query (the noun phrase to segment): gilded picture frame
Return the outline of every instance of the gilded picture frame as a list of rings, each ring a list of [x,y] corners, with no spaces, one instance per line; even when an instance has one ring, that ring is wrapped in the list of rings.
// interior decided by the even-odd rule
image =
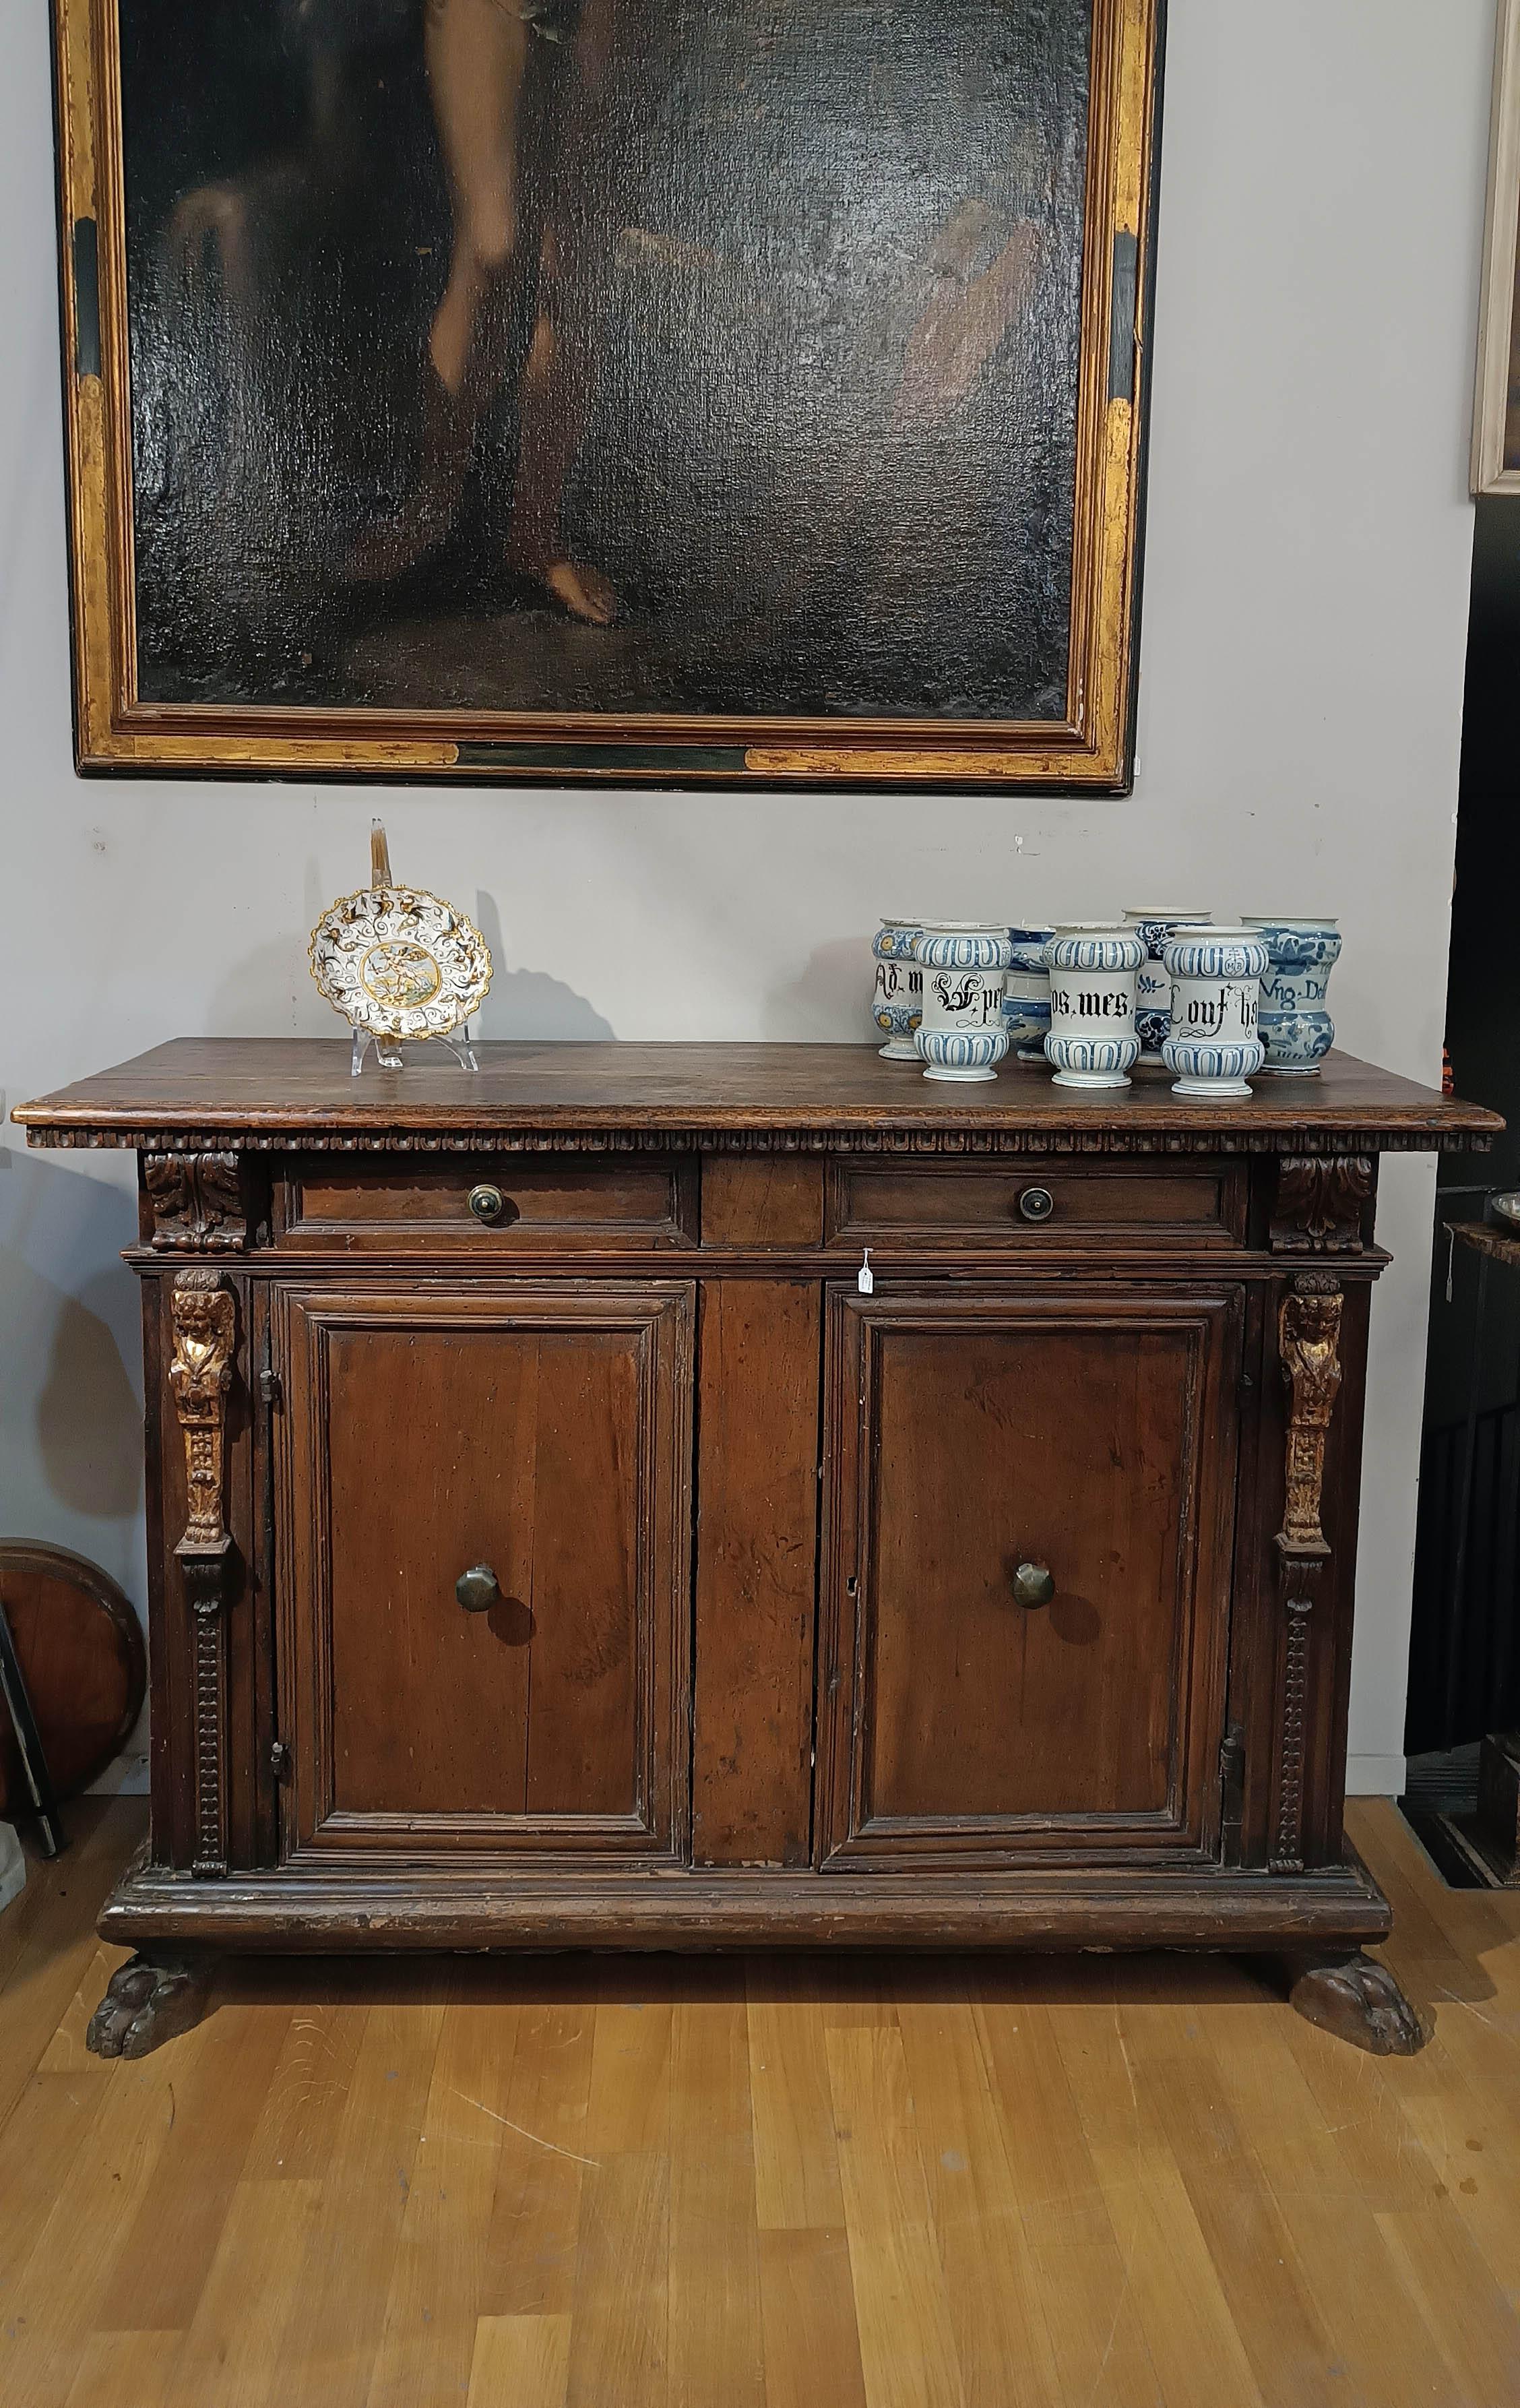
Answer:
[[[1482,287],[1478,381],[1471,480],[1474,495],[1520,494],[1520,0],[1499,0],[1488,200]]]
[[[176,45],[143,11],[193,0],[53,0],[77,767],[86,773],[736,787],[1127,793],[1132,781],[1163,0],[912,0],[817,16],[810,47],[786,48],[796,7],[727,0],[708,18],[631,0],[267,0],[269,13],[199,9],[184,92],[160,90]],[[569,592],[518,541],[514,595],[454,610],[413,538],[433,503],[426,420],[394,405],[392,482],[383,427],[344,490],[384,516],[354,534],[325,490],[326,427],[354,419],[338,368],[290,336],[294,255],[311,308],[309,220],[344,172],[374,173],[380,107],[408,108],[405,156],[419,159],[402,278],[368,348],[416,377],[415,321],[425,332],[422,369],[445,413],[471,390],[477,320],[454,389],[442,346],[472,206],[436,51],[450,11],[503,12],[485,38],[525,64],[514,127],[518,238],[541,184],[525,326],[566,280],[564,223],[590,260],[577,322],[595,361],[591,461],[554,502],[621,552],[631,601],[593,569]],[[566,200],[551,138],[577,43],[615,7],[635,20],[629,55],[710,36],[710,53],[665,73],[654,132],[627,131],[641,93],[631,69],[618,108],[624,179]],[[541,316],[512,370],[517,541]],[[443,555],[491,517],[474,424]],[[285,394],[313,444],[300,494],[278,457]],[[322,294],[330,351],[360,273],[344,260]],[[838,28],[869,39],[874,18],[883,65],[826,54]],[[253,24],[260,61],[217,55],[218,26]],[[765,337],[741,373],[727,357],[753,323]],[[661,436],[661,375],[687,380]],[[618,74],[615,32],[595,72]],[[238,617],[257,586],[257,631]]]

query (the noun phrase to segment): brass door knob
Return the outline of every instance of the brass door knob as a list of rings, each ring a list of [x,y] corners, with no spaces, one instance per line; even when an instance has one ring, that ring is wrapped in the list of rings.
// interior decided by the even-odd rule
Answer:
[[[501,1190],[493,1184],[481,1183],[472,1188],[467,1198],[469,1211],[481,1223],[490,1224],[499,1218],[505,1209],[506,1200]]]
[[[1044,1223],[1054,1214],[1054,1199],[1050,1191],[1042,1186],[1031,1186],[1021,1193],[1018,1199],[1018,1211],[1025,1221],[1034,1224]]]
[[[1055,1584],[1049,1568],[1041,1564],[1025,1562],[1019,1565],[1013,1578],[1012,1587],[1015,1602],[1027,1609],[1034,1610],[1049,1604],[1055,1595]]]
[[[489,1565],[478,1565],[464,1571],[455,1583],[456,1598],[463,1609],[469,1613],[488,1612],[500,1599],[501,1592],[495,1572]]]

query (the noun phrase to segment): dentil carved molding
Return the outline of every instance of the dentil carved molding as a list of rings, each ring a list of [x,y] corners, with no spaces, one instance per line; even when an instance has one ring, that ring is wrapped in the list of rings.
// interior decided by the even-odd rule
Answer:
[[[244,1155],[295,1151],[322,1154],[370,1153],[622,1154],[653,1151],[736,1154],[853,1154],[894,1156],[939,1155],[965,1157],[1048,1154],[1113,1155],[1256,1155],[1276,1154],[1281,1140],[1272,1128],[1235,1129],[1201,1118],[1188,1129],[1099,1129],[1077,1125],[1000,1130],[885,1130],[847,1126],[689,1127],[525,1129],[509,1125],[441,1132],[375,1123],[336,1134],[302,1124],[226,1129],[188,1125],[171,1135],[176,1156],[237,1148]],[[144,1154],[165,1146],[164,1123],[122,1122],[28,1129],[28,1144],[38,1149],[134,1149]],[[1423,1125],[1375,1130],[1380,1154],[1490,1153],[1495,1140],[1490,1136]],[[1348,1155],[1369,1140],[1367,1131],[1326,1126],[1312,1139],[1329,1155]]]

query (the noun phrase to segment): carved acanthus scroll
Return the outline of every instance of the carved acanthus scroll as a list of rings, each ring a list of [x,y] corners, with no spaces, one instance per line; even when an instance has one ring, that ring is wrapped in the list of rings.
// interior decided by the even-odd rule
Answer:
[[[142,1177],[153,1215],[152,1247],[155,1251],[200,1254],[243,1252],[248,1240],[248,1217],[242,1192],[238,1154],[234,1153],[206,1152],[145,1154]]]
[[[1360,1155],[1329,1154],[1321,1156],[1286,1156],[1280,1162],[1269,1235],[1272,1252],[1315,1255],[1359,1254],[1364,1251],[1363,1227],[1368,1207],[1375,1192],[1375,1165],[1371,1158]]]
[[[1301,1275],[1283,1303],[1280,1315],[1280,1356],[1292,1394],[1286,1454],[1286,1506],[1279,1547],[1295,1555],[1327,1555],[1321,1519],[1326,1441],[1341,1377],[1340,1348],[1343,1297],[1339,1283],[1326,1275]]]
[[[231,1538],[225,1525],[224,1497],[226,1410],[237,1338],[236,1301],[221,1273],[205,1267],[182,1271],[174,1282],[171,1305],[175,1349],[167,1375],[185,1444],[187,1526],[176,1550],[194,1626],[194,1657],[196,1828],[193,1870],[198,1877],[218,1877],[228,1870],[225,1755],[225,1641],[223,1626]]]

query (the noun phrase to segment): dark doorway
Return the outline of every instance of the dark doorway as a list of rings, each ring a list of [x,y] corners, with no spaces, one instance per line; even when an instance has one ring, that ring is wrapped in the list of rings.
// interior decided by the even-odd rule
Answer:
[[[1488,1197],[1520,1187],[1520,504],[1491,497],[1477,507],[1447,1020],[1448,1056],[1456,1091],[1503,1112],[1511,1125],[1489,1155],[1443,1156],[1438,1182],[1406,1744],[1412,1799],[1465,1813],[1476,1808],[1479,1743],[1485,1734],[1520,1726],[1520,1268],[1451,1240],[1447,1224],[1493,1220]]]

